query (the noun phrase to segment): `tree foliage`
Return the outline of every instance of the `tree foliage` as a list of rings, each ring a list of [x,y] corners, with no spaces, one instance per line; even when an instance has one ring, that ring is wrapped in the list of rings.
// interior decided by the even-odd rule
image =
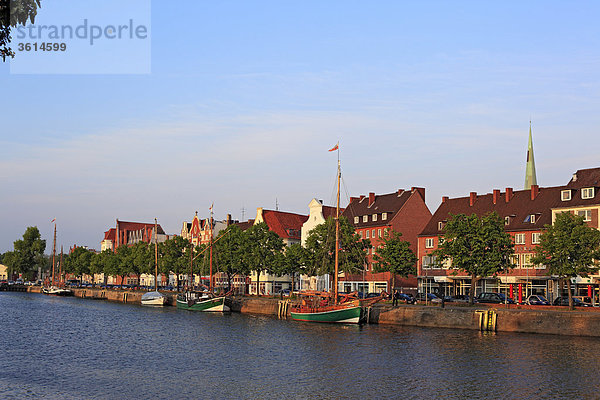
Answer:
[[[395,276],[398,275],[405,277],[416,273],[416,266],[417,258],[414,253],[410,248],[410,243],[401,239],[402,235],[400,232],[393,232],[392,236],[385,236],[382,238],[383,244],[377,251],[374,257],[375,262],[374,267],[374,272],[388,272],[392,273],[392,291],[395,286]]]
[[[310,231],[306,240],[306,274],[313,275],[333,274],[335,267],[335,219],[332,216],[323,223],[317,226]],[[338,267],[340,272],[354,273],[363,269],[366,262],[366,250],[370,247],[369,240],[361,240],[359,235],[355,232],[354,228],[349,222],[347,218],[342,216],[339,221],[339,263]]]
[[[597,271],[600,257],[600,231],[590,227],[584,222],[584,218],[568,212],[558,213],[553,225],[547,225],[544,231],[540,236],[540,243],[536,250],[536,254],[532,259],[532,263],[536,265],[545,265],[547,274],[557,276],[568,281],[568,288],[569,306],[573,307],[570,279],[577,276],[586,276]]]
[[[29,19],[34,24],[37,13],[37,8],[42,6],[40,0],[0,0],[0,55],[4,62],[8,56],[9,57],[14,58],[15,52],[10,48],[11,36],[11,28],[20,25],[25,25]]]
[[[444,229],[444,234],[437,250],[433,252],[439,263],[451,261],[453,269],[466,271],[471,277],[470,303],[472,304],[476,282],[483,277],[495,275],[513,267],[510,261],[510,257],[514,252],[514,246],[512,238],[504,229],[504,222],[497,213],[493,212],[480,217],[475,214],[468,216],[463,214],[451,215]]]
[[[4,262],[12,273],[21,273],[28,279],[32,279],[38,268],[44,269],[47,265],[47,259],[44,255],[46,245],[46,241],[42,239],[39,231],[37,227],[28,227],[23,235],[23,238],[14,242],[14,251],[5,253]]]
[[[73,274],[79,277],[86,274],[90,274],[90,268],[92,260],[94,253],[91,251],[82,247],[76,247],[71,254],[67,255],[64,261],[65,272]]]
[[[247,256],[249,270],[257,272],[257,293],[260,293],[260,273],[264,271],[268,273],[276,273],[282,261],[281,252],[284,247],[283,240],[275,233],[269,229],[265,222],[254,225],[245,232],[248,241]]]

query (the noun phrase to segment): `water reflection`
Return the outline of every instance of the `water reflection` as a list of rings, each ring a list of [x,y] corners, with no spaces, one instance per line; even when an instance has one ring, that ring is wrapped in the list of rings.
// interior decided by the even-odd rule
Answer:
[[[289,322],[266,317],[231,314],[226,315],[185,312],[170,308],[153,308],[71,298],[53,298],[35,294],[1,293],[0,298],[0,321],[3,327],[4,356],[0,360],[0,398],[64,398],[68,399],[163,398],[196,398],[200,397],[314,399],[349,398],[442,398],[446,399],[509,398],[597,398],[600,343],[597,339],[518,334],[498,334],[459,330],[369,325],[360,327]]]

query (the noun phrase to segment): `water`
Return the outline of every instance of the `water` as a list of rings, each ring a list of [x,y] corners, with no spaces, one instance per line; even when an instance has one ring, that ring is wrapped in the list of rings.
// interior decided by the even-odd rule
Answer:
[[[1,354],[0,359],[0,399],[38,398],[53,399],[189,399],[208,398],[231,399],[356,399],[360,398],[463,399],[600,399],[600,343],[599,339],[517,334],[484,334],[473,331],[380,326],[337,326],[281,321],[273,318],[233,314],[226,315],[188,312],[169,307],[162,309],[72,298],[57,298],[34,294],[1,292],[0,297]]]

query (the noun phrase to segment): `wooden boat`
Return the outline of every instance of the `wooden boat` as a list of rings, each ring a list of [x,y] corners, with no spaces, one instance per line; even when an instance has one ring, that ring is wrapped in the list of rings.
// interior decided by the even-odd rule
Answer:
[[[60,276],[58,280],[58,284],[55,283],[56,255],[56,224],[55,219],[51,222],[54,222],[53,252],[52,255],[52,281],[50,286],[46,286],[42,288],[42,293],[47,295],[62,296],[72,296],[75,294],[72,290],[61,287],[61,281]],[[61,270],[62,268],[62,249],[61,251]]]
[[[142,305],[151,306],[164,306],[167,301],[167,297],[165,294],[158,292],[158,283],[157,279],[158,275],[158,259],[157,236],[157,220],[155,217],[155,227],[154,231],[155,247],[155,290],[142,295],[141,302]]]
[[[213,270],[212,265],[213,253],[213,234],[212,230],[213,226],[212,205],[211,207],[211,217],[209,222],[210,226],[210,240],[207,248],[210,252],[209,262],[210,270],[210,276],[209,285],[205,291],[200,291],[188,290],[177,296],[176,305],[178,309],[207,312],[229,312],[230,308],[226,303],[228,294],[222,295],[215,295],[213,285]],[[189,287],[193,288],[193,250],[191,254],[190,273],[190,278]]]
[[[311,322],[340,323],[357,324],[361,322],[362,312],[362,307],[358,299],[342,298],[338,295],[338,276],[339,254],[339,228],[340,206],[340,191],[341,169],[339,157],[339,145],[337,145],[329,151],[338,150],[337,192],[336,216],[335,259],[334,284],[334,292],[333,297],[328,293],[320,293],[316,292],[303,294],[302,303],[291,306],[290,315],[293,320]]]

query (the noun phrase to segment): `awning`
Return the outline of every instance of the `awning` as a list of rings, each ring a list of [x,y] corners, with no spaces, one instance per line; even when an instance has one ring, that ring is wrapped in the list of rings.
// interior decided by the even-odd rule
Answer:
[[[450,277],[442,276],[434,276],[434,281],[440,283],[447,283],[452,282],[452,279],[448,278]]]
[[[509,284],[517,283],[517,277],[511,276],[498,276],[499,280],[500,278],[501,283],[506,284],[508,283]]]

